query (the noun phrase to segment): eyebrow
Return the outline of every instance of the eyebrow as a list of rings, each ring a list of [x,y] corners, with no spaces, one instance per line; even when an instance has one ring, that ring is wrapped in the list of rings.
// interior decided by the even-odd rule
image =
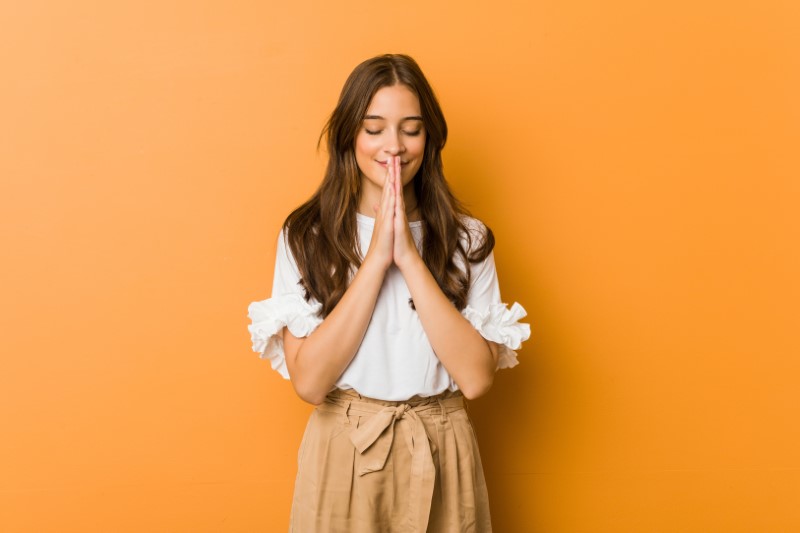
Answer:
[[[377,115],[366,115],[363,120],[385,120],[385,118],[381,116]],[[409,117],[405,117],[400,121],[416,120],[421,121],[423,120],[422,116],[407,116]]]

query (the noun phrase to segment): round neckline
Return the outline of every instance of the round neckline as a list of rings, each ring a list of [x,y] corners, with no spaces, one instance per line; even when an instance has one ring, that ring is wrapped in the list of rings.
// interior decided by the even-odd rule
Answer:
[[[375,221],[375,217],[370,217],[361,213],[356,212],[356,216],[358,221],[367,224],[371,227],[374,227]],[[423,220],[418,221],[411,221],[408,223],[410,228],[422,227]]]

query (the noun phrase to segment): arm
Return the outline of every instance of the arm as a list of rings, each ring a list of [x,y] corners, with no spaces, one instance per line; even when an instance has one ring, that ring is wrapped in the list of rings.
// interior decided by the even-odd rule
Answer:
[[[392,263],[393,232],[392,227],[394,189],[387,178],[381,197],[381,204],[377,209],[375,226],[369,248],[361,265],[342,298],[331,312],[308,337],[300,338],[294,336],[285,327],[283,335],[286,364],[294,388],[300,398],[312,404],[320,404],[349,364],[357,352],[370,321],[386,271]]]
[[[284,348],[287,366],[294,388],[299,397],[312,404],[320,404],[355,355],[367,329],[384,276],[384,271],[365,261],[359,270],[340,301],[315,331],[305,338],[297,338],[284,328]]]
[[[396,180],[395,188],[397,201],[395,207],[394,228],[395,234],[393,258],[405,279],[424,330],[437,356],[468,400],[477,397],[485,393],[492,385],[497,365],[498,349],[497,344],[485,340],[444,294],[422,259],[414,243],[408,226],[399,180]],[[399,167],[395,167],[395,172],[399,175]]]
[[[465,397],[472,399],[485,393],[492,385],[497,364],[497,348],[495,344],[485,340],[445,295],[419,255],[401,269],[412,296],[414,304],[426,334],[438,358],[458,385]]]

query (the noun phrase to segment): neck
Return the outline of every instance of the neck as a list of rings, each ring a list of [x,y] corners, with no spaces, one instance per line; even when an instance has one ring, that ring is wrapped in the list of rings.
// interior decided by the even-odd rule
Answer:
[[[409,221],[415,221],[419,220],[418,204],[415,198],[413,205],[406,205],[406,215]]]

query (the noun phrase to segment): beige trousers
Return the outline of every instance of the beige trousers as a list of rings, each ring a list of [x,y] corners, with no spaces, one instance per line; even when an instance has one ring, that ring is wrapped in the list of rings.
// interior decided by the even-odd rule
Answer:
[[[423,533],[428,532],[479,533],[492,532],[487,491],[476,439],[460,392],[448,392],[429,398],[414,397],[404,402],[381,401],[363,397],[351,390],[336,389],[312,412],[298,454],[298,470],[292,506],[290,533]]]

